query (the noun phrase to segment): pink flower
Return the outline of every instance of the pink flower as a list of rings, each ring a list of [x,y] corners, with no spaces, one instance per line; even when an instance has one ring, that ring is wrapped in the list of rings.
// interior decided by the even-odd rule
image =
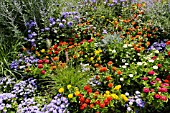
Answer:
[[[156,56],[152,57],[152,59],[154,60],[158,57]]]
[[[156,65],[160,68],[161,66],[162,68],[162,64],[161,64]]]
[[[160,78],[156,78],[156,81],[161,81],[161,79]]]
[[[167,88],[160,88],[159,87],[158,92],[167,92],[168,91]]]
[[[152,70],[147,73],[150,75],[154,75],[155,72]]]
[[[168,100],[167,99],[167,97],[165,96],[160,96],[160,99],[164,101]]]
[[[151,92],[154,92],[154,89],[151,89]]]
[[[143,92],[146,93],[148,93],[150,91],[149,88],[143,88]]]
[[[142,80],[148,80],[148,77],[142,77]]]
[[[159,94],[155,94],[154,97],[155,98],[157,99],[161,97],[160,96]]]
[[[170,85],[167,83],[163,83],[162,82],[161,87],[165,87]]]
[[[151,85],[153,85],[157,82],[153,80],[153,81],[150,82]]]

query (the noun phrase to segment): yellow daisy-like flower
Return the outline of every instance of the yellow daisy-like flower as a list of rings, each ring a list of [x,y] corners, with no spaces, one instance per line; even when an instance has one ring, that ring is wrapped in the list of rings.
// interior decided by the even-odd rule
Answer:
[[[64,88],[60,88],[58,91],[59,93],[63,93],[64,92]]]
[[[115,94],[111,94],[111,97],[116,100],[118,99],[118,96]]]
[[[49,57],[50,56],[46,56],[47,60]]]
[[[115,86],[114,90],[119,90],[121,87],[121,85],[116,85],[118,86]]]
[[[44,53],[45,51],[45,49],[43,49],[42,48],[41,53]]]
[[[71,87],[71,85],[67,85],[67,89],[70,89]]]
[[[100,18],[105,18],[105,16],[101,16]]]
[[[126,103],[128,100],[128,98],[123,94],[121,94],[121,96]]]
[[[99,50],[100,54],[102,51],[100,48]]]
[[[74,93],[77,97],[80,93],[79,91],[75,91]]]
[[[91,57],[90,60],[93,61],[94,59],[94,57]]]
[[[98,50],[96,50],[94,51],[95,55],[101,54],[100,53],[100,51]]]
[[[96,59],[99,61],[102,59],[99,57]]]
[[[110,94],[110,91],[108,91],[104,92],[108,95]]]
[[[40,56],[39,52],[37,55],[38,56]]]
[[[69,98],[73,98],[73,94],[69,94],[68,97]]]

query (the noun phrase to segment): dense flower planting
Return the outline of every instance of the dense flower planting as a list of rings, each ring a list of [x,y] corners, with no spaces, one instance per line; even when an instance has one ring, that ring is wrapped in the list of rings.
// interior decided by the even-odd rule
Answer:
[[[170,111],[169,103],[170,95],[170,40],[169,33],[160,26],[154,26],[154,20],[148,19],[145,13],[148,11],[149,4],[145,2],[138,3],[134,1],[132,4],[128,4],[125,0],[113,0],[113,2],[107,1],[101,3],[107,11],[114,10],[119,11],[114,14],[111,12],[107,13],[103,11],[99,15],[96,11],[98,7],[97,2],[94,0],[89,2],[87,1],[78,4],[77,8],[80,8],[80,11],[73,7],[71,12],[62,12],[56,16],[55,15],[49,18],[48,26],[38,29],[37,24],[34,20],[30,20],[26,25],[27,29],[25,34],[24,43],[18,54],[10,64],[10,69],[16,73],[16,77],[8,76],[0,78],[0,111],[4,113],[8,112],[27,113],[164,113]],[[132,12],[127,17],[126,12]]]

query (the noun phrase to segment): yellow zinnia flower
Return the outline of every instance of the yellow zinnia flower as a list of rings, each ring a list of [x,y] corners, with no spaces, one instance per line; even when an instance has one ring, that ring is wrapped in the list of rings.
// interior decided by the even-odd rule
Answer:
[[[57,91],[60,93],[64,92],[64,88],[61,88]]]
[[[71,87],[71,85],[67,85],[67,89],[70,89]]]
[[[123,94],[121,94],[121,96],[126,103],[128,100],[128,98]]]
[[[115,86],[114,90],[119,90],[121,87],[121,85],[116,85],[118,86]]]
[[[111,94],[111,97],[116,100],[118,99],[118,96],[115,94]]]
[[[74,95],[75,94],[77,96],[81,93],[79,91],[75,91]]]
[[[98,50],[96,50],[94,51],[95,55],[101,54],[100,53],[100,51]]]
[[[45,49],[43,49],[42,48],[41,53],[44,53],[45,51]]]
[[[108,95],[110,94],[110,91],[108,91],[104,92]]]
[[[68,97],[69,98],[73,98],[73,94],[69,94]]]

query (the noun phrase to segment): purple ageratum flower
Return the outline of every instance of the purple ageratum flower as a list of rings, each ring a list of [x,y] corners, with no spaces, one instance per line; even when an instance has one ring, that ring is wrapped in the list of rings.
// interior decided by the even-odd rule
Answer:
[[[113,2],[117,4],[118,2],[118,0],[113,0]]]
[[[73,22],[67,22],[67,24],[70,28],[72,26]]]
[[[42,29],[41,28],[41,32],[44,32],[46,30]]]
[[[65,28],[64,27],[63,23],[59,23],[59,27],[61,28]]]
[[[45,31],[49,31],[50,29],[51,28],[47,27],[46,26]]]
[[[103,30],[103,34],[107,34],[107,30]]]
[[[33,38],[33,35],[32,34],[28,34],[28,38],[31,38],[29,39]]]
[[[120,2],[126,2],[126,0],[120,0]]]
[[[60,22],[62,20],[58,19],[57,18],[56,22]]]
[[[50,18],[49,20],[51,25],[54,25],[55,23],[55,19],[51,17]]]
[[[36,36],[38,35],[34,32],[33,31],[32,36]]]

